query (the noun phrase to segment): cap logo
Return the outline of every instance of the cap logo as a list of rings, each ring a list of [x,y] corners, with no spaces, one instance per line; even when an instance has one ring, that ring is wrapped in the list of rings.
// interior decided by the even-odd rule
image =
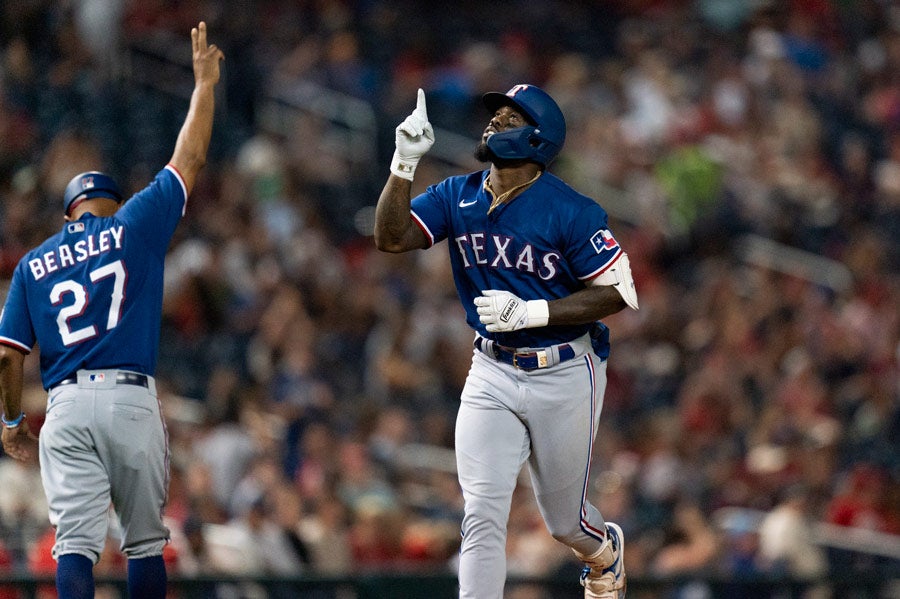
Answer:
[[[89,189],[94,187],[94,180],[93,176],[87,176],[82,179],[82,188],[85,189]]]
[[[509,90],[506,95],[509,97],[513,97],[520,92],[528,89],[530,85],[524,84],[518,84]]]

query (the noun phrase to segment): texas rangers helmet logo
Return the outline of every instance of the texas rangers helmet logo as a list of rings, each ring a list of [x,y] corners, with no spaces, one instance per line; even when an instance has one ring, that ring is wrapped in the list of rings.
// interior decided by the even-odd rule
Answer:
[[[506,93],[507,96],[512,98],[513,97],[520,92],[528,89],[529,85],[525,84],[517,84]]]
[[[591,237],[591,242],[595,250],[598,254],[606,250],[611,250],[619,246],[618,244],[608,229],[600,229]]]

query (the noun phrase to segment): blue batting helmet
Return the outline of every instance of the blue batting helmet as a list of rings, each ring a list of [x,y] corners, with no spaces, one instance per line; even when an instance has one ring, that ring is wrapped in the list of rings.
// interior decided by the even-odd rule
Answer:
[[[523,159],[535,161],[545,167],[553,161],[562,148],[566,134],[566,124],[562,111],[551,96],[537,86],[526,84],[518,84],[504,94],[499,92],[490,92],[483,95],[483,103],[492,114],[502,106],[510,106],[520,111],[531,124],[527,126],[493,134],[486,141],[488,147],[498,158],[510,160]]]
[[[71,179],[66,188],[63,203],[65,214],[68,216],[74,203],[87,199],[101,197],[113,199],[119,203],[123,201],[122,193],[114,180],[108,175],[98,171],[89,171],[77,175]]]

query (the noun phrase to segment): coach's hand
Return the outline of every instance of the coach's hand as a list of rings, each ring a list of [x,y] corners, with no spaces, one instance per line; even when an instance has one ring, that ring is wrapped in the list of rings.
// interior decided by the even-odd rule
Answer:
[[[196,84],[207,82],[214,85],[220,80],[220,62],[225,59],[223,52],[214,44],[207,44],[207,25],[202,20],[197,26],[191,30],[193,67]]]
[[[14,459],[28,462],[36,460],[38,453],[38,439],[30,430],[26,421],[23,421],[19,426],[12,428],[2,427],[2,443],[5,453]]]
[[[419,88],[416,109],[395,129],[395,137],[396,149],[392,161],[390,169],[394,175],[412,181],[418,163],[421,157],[430,150],[435,140],[433,128],[428,119],[424,91]]]
[[[507,291],[489,289],[484,291],[482,296],[474,298],[474,302],[481,321],[489,332],[506,332],[525,328],[542,327],[548,325],[549,315],[549,309],[547,300],[532,300],[526,301]]]

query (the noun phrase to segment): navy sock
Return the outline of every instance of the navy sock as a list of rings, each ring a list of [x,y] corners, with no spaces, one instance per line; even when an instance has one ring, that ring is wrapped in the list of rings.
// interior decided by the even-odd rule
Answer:
[[[60,556],[57,561],[56,586],[59,599],[93,599],[94,593],[93,562],[88,557],[78,554],[65,554]]]
[[[128,579],[128,599],[165,599],[167,587],[167,576],[163,557],[160,555],[136,559],[128,559],[127,575]]]

